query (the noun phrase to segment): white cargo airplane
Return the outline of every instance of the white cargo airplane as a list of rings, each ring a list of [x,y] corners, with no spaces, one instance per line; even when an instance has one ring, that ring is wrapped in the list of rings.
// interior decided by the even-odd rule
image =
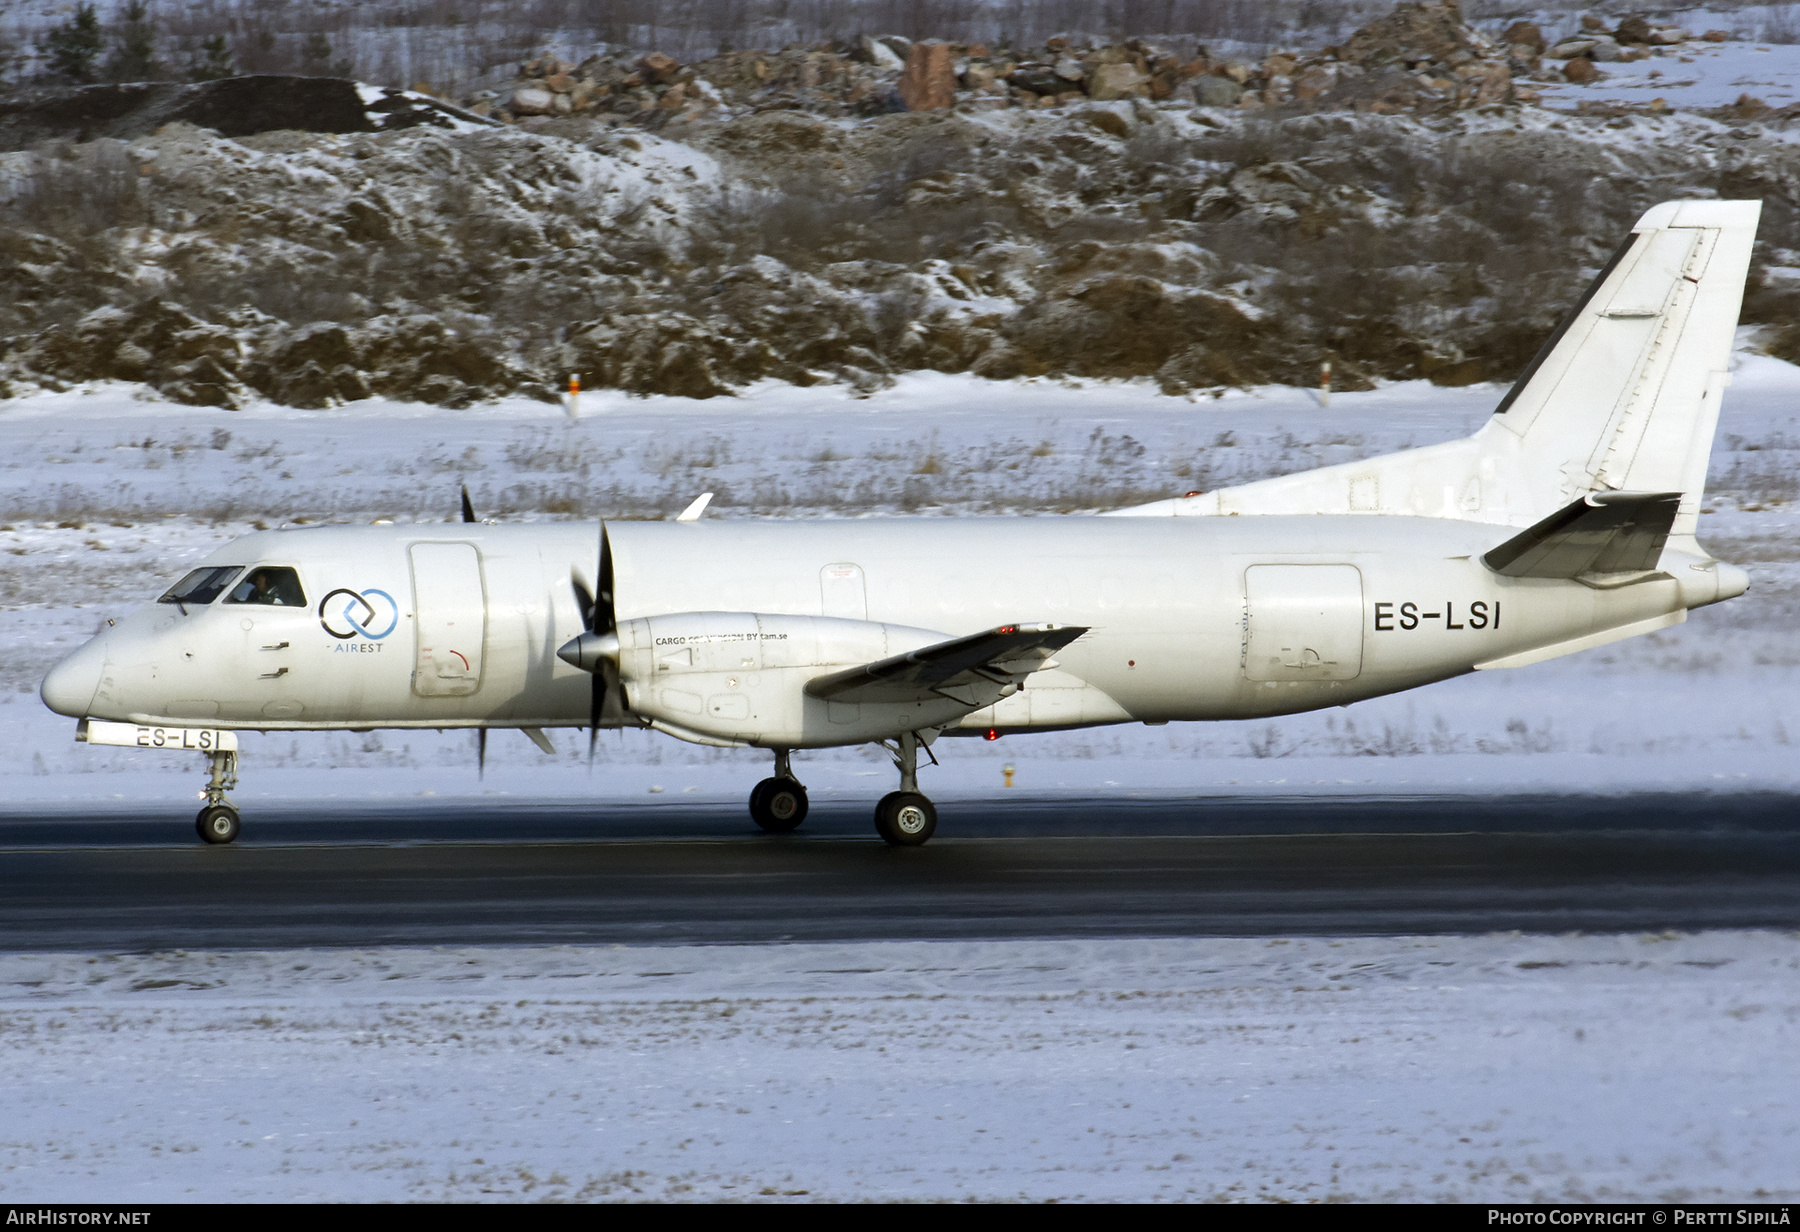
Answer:
[[[1256,718],[1340,706],[1478,670],[1523,666],[1681,623],[1689,610],[1744,593],[1748,575],[1706,553],[1694,532],[1761,203],[1675,200],[1648,211],[1481,429],[1468,439],[1089,517],[703,522],[697,505],[677,521],[502,526],[466,523],[293,528],[244,536],[216,552],[153,604],[111,625],[52,669],[40,691],[51,710],[79,719],[77,741],[206,751],[213,765],[197,827],[207,842],[231,842],[240,819],[225,793],[236,781],[236,731],[516,727],[549,752],[545,728],[643,726],[695,743],[772,750],[775,772],[751,793],[750,815],[765,831],[792,831],[807,815],[807,794],[792,770],[792,751],[876,742],[894,757],[900,786],[876,805],[875,828],[892,845],[926,843],[937,815],[917,784],[917,757],[941,736],[1007,734],[1108,724]]]

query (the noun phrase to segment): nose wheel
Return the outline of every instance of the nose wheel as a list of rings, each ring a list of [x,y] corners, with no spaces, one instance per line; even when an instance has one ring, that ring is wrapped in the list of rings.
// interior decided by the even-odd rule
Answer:
[[[200,838],[210,844],[227,844],[235,840],[241,828],[241,819],[236,809],[228,805],[207,805],[197,814],[196,827]]]
[[[224,793],[237,785],[237,753],[233,751],[216,751],[209,754],[210,774],[204,792],[207,803],[197,814],[196,827],[199,837],[208,844],[218,845],[231,843],[238,837],[241,827],[241,816]]]

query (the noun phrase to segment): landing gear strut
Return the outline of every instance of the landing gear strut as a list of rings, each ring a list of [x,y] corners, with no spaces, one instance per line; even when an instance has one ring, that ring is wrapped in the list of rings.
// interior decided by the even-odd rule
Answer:
[[[235,840],[241,828],[240,815],[225,793],[237,785],[237,753],[233,751],[214,751],[209,756],[211,771],[204,793],[207,802],[195,818],[198,835],[209,844],[228,844]]]
[[[902,732],[895,747],[889,748],[900,774],[900,790],[886,795],[875,807],[875,825],[878,833],[891,846],[922,846],[929,840],[934,832],[937,818],[934,804],[917,790],[917,762],[920,743],[916,733]]]
[[[789,750],[777,749],[774,753],[774,776],[758,783],[749,797],[749,808],[753,820],[764,832],[785,833],[793,831],[804,821],[809,808],[806,788],[794,778],[791,770]]]

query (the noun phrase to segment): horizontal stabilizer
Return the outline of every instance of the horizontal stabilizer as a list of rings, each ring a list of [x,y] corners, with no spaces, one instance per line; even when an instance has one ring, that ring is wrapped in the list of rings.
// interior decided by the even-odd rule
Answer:
[[[1586,495],[1488,552],[1481,559],[1491,569],[1507,577],[1564,579],[1615,578],[1631,580],[1656,569],[1682,499],[1682,493],[1605,492]]]
[[[1052,665],[1052,654],[1089,631],[1084,627],[1035,624],[1005,626],[937,644],[811,680],[804,688],[808,695],[837,702],[912,702],[936,696],[948,697],[978,708],[1012,692],[1025,675]]]

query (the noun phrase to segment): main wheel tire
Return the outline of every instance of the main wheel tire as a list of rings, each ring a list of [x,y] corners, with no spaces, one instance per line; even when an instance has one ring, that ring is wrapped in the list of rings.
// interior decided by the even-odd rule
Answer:
[[[787,778],[769,778],[758,783],[751,793],[749,807],[752,818],[761,829],[770,833],[789,833],[801,825],[807,815],[809,804],[806,789],[797,781]]]
[[[928,798],[919,793],[895,792],[882,798],[875,810],[876,829],[885,842],[897,846],[922,846],[932,838],[937,821],[935,806]]]
[[[196,818],[196,828],[200,838],[210,844],[229,844],[235,840],[241,830],[241,818],[234,808],[224,805],[209,805],[201,810]]]

